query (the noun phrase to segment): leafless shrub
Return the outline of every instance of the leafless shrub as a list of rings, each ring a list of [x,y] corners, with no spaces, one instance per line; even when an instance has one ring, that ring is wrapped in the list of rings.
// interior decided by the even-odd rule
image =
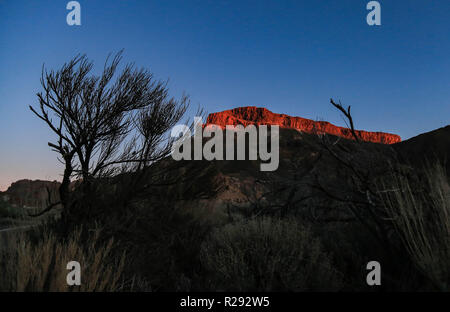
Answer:
[[[189,97],[184,95],[178,100],[169,96],[167,82],[154,80],[152,73],[145,69],[137,69],[134,64],[127,64],[120,73],[116,75],[122,56],[121,51],[111,59],[107,59],[100,77],[92,74],[93,64],[85,55],[75,57],[56,71],[43,68],[41,80],[43,91],[38,93],[39,107],[30,106],[31,111],[47,125],[56,136],[56,140],[47,144],[57,153],[64,166],[63,180],[59,190],[60,202],[63,207],[62,219],[68,222],[74,219],[75,210],[84,209],[88,216],[94,208],[92,202],[96,192],[93,181],[110,178],[124,172],[145,173],[145,179],[149,180],[148,173],[152,164],[165,158],[170,154],[173,139],[168,134],[169,130],[182,119],[189,105]],[[71,198],[70,182],[72,178],[78,179],[77,198]],[[128,195],[137,187],[144,184],[135,176],[127,192],[122,193]],[[50,203],[40,214],[44,213],[57,206],[59,201]]]

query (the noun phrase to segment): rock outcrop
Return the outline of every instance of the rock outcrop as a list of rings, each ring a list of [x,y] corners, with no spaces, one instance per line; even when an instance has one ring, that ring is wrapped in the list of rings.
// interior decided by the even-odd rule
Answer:
[[[21,207],[23,206],[34,207],[43,207],[48,199],[47,187],[51,193],[54,200],[58,198],[57,191],[59,187],[60,183],[55,181],[48,181],[34,180],[36,181],[28,180],[19,180],[19,181],[12,183],[6,192],[2,193],[2,199],[8,202],[13,205]]]
[[[283,114],[277,114],[270,111],[265,108],[253,107],[241,107],[221,112],[209,114],[205,126],[210,125],[217,125],[223,128],[227,125],[241,125],[245,126],[250,125],[278,125],[282,128],[289,128],[308,133],[325,134],[329,134],[349,139],[354,139],[350,129],[336,126],[328,122],[320,121],[316,121],[299,117],[294,117]],[[376,143],[389,144],[399,143],[401,140],[400,136],[393,134],[381,132],[371,132],[360,130],[356,130],[357,134],[363,141]]]

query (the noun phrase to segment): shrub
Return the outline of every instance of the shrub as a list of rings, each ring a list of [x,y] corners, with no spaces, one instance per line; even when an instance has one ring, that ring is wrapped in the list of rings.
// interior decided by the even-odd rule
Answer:
[[[137,274],[148,282],[148,288],[155,291],[187,291],[200,290],[195,283],[196,279],[196,272],[199,261],[199,253],[202,242],[209,233],[211,227],[210,222],[200,215],[196,216],[191,213],[176,208],[168,204],[163,205],[145,205],[140,209],[136,210],[130,209],[127,217],[121,219],[126,228],[116,226],[114,222],[104,227],[115,232],[116,237],[120,238],[120,244],[129,250],[130,265],[128,269],[130,273]],[[123,219],[130,220],[124,223]]]
[[[280,220],[268,218],[261,218],[229,224],[213,232],[209,239],[203,243],[200,257],[203,265],[210,277],[209,283],[211,288],[218,290],[245,291],[314,291],[337,290],[341,287],[341,280],[340,275],[333,267],[329,256],[324,252],[318,239],[312,236],[309,230],[296,221]]]

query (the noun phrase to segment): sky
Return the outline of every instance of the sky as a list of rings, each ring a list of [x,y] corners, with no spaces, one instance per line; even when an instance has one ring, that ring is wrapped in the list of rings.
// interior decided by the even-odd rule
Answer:
[[[390,0],[381,1],[381,26],[369,26],[366,21],[368,0],[221,1],[119,0],[81,0],[81,25],[69,26],[66,21],[68,1],[0,0],[0,190],[7,188],[11,182],[24,178],[33,179],[59,180],[62,170],[54,154],[46,144],[55,137],[29,110],[28,105],[38,105],[36,93],[40,91],[40,75],[43,63],[50,69],[56,69],[78,53],[85,54],[101,69],[108,53],[124,49],[124,62],[135,62],[137,66],[149,68],[158,79],[169,79],[171,94],[177,97],[184,92],[188,93],[194,106],[199,105],[210,113],[242,106],[263,106],[274,112],[307,118],[325,120],[341,126],[345,125],[340,114],[328,103],[331,97],[351,106],[357,129],[396,133],[405,139],[449,124],[450,108],[450,1],[410,0],[406,1]]]

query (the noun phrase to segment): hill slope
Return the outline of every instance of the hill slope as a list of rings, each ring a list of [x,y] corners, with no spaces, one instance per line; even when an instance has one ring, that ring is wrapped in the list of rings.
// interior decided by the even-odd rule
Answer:
[[[450,125],[437,129],[417,136],[402,142],[393,145],[393,146],[400,156],[402,161],[410,163],[416,167],[423,167],[428,162],[434,162],[437,158],[447,169],[447,175],[450,176],[450,164],[449,160],[450,154]]]

